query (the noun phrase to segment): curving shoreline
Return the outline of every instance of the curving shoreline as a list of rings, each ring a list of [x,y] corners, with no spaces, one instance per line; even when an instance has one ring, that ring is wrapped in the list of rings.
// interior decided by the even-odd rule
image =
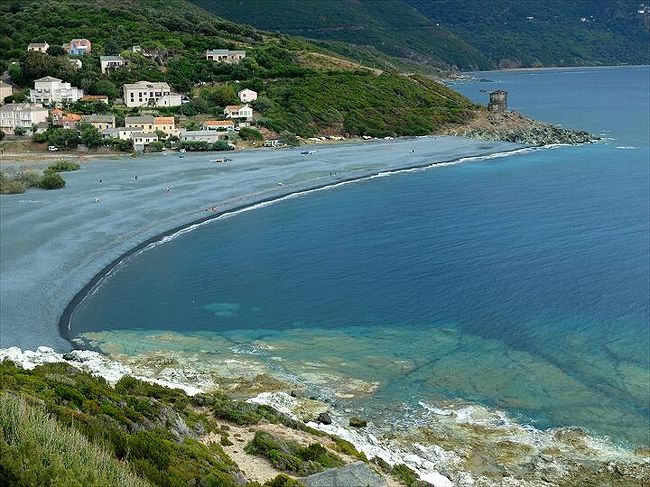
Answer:
[[[237,213],[270,203],[275,203],[291,197],[301,196],[310,193],[350,183],[365,181],[376,177],[397,174],[414,170],[431,168],[437,166],[471,161],[465,159],[476,159],[494,156],[503,157],[524,151],[536,149],[524,147],[519,147],[486,155],[467,156],[435,162],[410,165],[386,171],[378,171],[359,176],[338,179],[333,182],[319,184],[300,189],[271,196],[248,203],[238,205],[219,211],[198,219],[172,228],[148,239],[122,254],[107,265],[98,273],[72,298],[63,311],[59,320],[59,331],[62,337],[69,341],[76,348],[80,348],[72,341],[74,337],[70,333],[70,320],[76,309],[91,292],[116,268],[123,262],[132,256],[141,252],[151,245],[161,242],[166,238],[193,227],[219,219],[225,216]]]
[[[167,230],[163,230],[126,250],[96,273],[90,281],[68,301],[63,314],[59,319],[59,330],[67,341],[71,339],[68,328],[69,319],[78,304],[119,264],[133,255],[184,230],[222,217],[294,196],[380,176],[472,160],[502,157],[523,150],[517,147],[506,150],[473,155],[464,154],[451,159],[442,158],[434,163],[429,161],[406,166],[382,165],[372,170],[368,167],[354,169],[360,173],[352,177],[342,178],[331,182],[302,187],[296,184],[293,191],[280,193],[277,188],[267,188],[273,195],[260,199],[252,199],[235,204],[217,213],[196,219],[197,215],[206,210],[195,210],[185,213],[186,221]],[[373,443],[372,437],[355,436],[353,431],[343,426],[342,418],[337,418],[333,430],[341,436],[346,436],[358,447],[377,454],[382,448],[398,461],[408,459],[412,467],[425,478],[433,480],[434,485],[447,485],[440,482],[444,480],[434,474],[441,471],[458,482],[466,479],[464,472],[460,469],[460,460],[452,455],[442,458],[435,442],[429,442],[435,431],[415,430],[398,442],[382,439]],[[546,432],[531,431],[520,425],[505,424],[508,428],[501,430],[502,417],[494,419],[496,436],[509,440],[514,433],[522,445],[522,454],[527,454],[528,442],[535,447],[540,434],[545,434],[545,447],[553,448],[585,439],[580,431],[562,430]],[[463,447],[463,442],[476,441],[472,436],[474,429],[482,431],[486,425],[482,423],[485,412],[477,409],[478,421],[463,422],[464,409],[440,409],[431,407],[432,417],[458,432],[459,452]],[[606,458],[598,458],[604,466],[610,461],[618,468],[627,461],[627,453],[611,449],[604,444]],[[565,466],[575,467],[579,462],[573,464],[571,449],[561,460],[553,459],[554,474],[559,475]],[[283,402],[292,400],[285,396],[265,396],[261,398],[278,410],[282,410]],[[62,358],[68,361],[83,363],[82,356],[88,352],[78,351]],[[645,464],[630,472],[635,475],[644,475]],[[592,448],[591,439],[587,437],[586,447]],[[171,386],[177,385],[177,381],[167,381]],[[482,447],[483,443],[477,443],[471,446]],[[317,181],[318,177],[302,181]],[[486,149],[478,146],[477,151]],[[254,195],[264,194],[257,191]],[[522,149],[526,151],[536,149]]]
[[[216,206],[224,211],[239,207],[248,207],[262,200],[269,200],[317,186],[329,186],[387,171],[401,170],[470,157],[482,157],[501,152],[520,149],[521,145],[499,142],[474,141],[453,137],[422,138],[323,147],[311,155],[300,155],[300,148],[281,151],[244,151],[235,155],[231,163],[220,165],[210,162],[210,155],[192,154],[181,160],[176,155],[144,157],[133,160],[97,160],[68,175],[67,187],[56,192],[34,191],[21,195],[3,195],[0,207],[0,230],[3,236],[0,282],[0,317],[5,325],[0,328],[0,342],[4,347],[13,346],[30,349],[43,345],[65,350],[72,346],[59,332],[61,317],[71,301],[92,279],[144,243],[169,233],[169,229],[183,228],[205,218],[205,209]],[[341,179],[332,180],[332,171]],[[208,219],[219,216],[211,213]]]

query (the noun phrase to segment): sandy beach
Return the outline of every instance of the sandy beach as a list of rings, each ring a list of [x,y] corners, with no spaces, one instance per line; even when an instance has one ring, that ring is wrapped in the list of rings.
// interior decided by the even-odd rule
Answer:
[[[452,137],[427,137],[412,139],[310,147],[315,153],[302,155],[300,149],[242,151],[229,155],[233,160],[226,163],[213,163],[216,154],[187,153],[183,159],[177,153],[148,155],[137,158],[99,159],[83,165],[80,171],[65,174],[66,188],[54,191],[31,190],[24,194],[0,196],[1,273],[0,282],[0,340],[2,347],[16,346],[33,349],[43,344],[61,350],[71,349],[71,344],[59,335],[59,319],[70,300],[98,273],[114,260],[143,242],[170,230],[206,217],[213,211],[222,211],[315,186],[336,184],[338,180],[360,178],[380,172],[513,150],[520,146],[508,143],[475,141]]]

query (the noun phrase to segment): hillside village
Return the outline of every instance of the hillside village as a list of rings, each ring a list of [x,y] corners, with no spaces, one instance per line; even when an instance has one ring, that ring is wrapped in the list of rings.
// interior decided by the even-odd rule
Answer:
[[[89,148],[106,146],[123,151],[160,151],[166,148],[176,148],[190,150],[227,150],[236,148],[236,143],[252,137],[254,146],[264,136],[255,129],[257,115],[252,105],[258,98],[258,92],[244,87],[237,92],[238,104],[227,104],[215,119],[199,120],[184,116],[182,106],[191,102],[188,96],[174,92],[167,82],[141,80],[134,83],[123,83],[120,95],[112,98],[107,95],[86,95],[84,90],[53,76],[45,76],[35,80],[26,100],[16,101],[11,84],[0,83],[0,130],[5,134],[33,138],[34,142],[47,144],[50,151],[73,149],[82,143]],[[82,67],[85,56],[92,51],[92,42],[87,39],[73,39],[61,47],[74,67]],[[210,49],[205,51],[205,59],[217,63],[235,64],[247,57],[244,50]],[[102,75],[118,70],[129,69],[129,59],[120,55],[100,55],[99,60]],[[27,51],[46,57],[51,47],[46,41],[27,45]],[[155,58],[159,55],[134,44],[130,52],[148,58]],[[285,140],[267,138],[262,144],[271,148],[285,145]],[[83,113],[75,112],[80,108]]]

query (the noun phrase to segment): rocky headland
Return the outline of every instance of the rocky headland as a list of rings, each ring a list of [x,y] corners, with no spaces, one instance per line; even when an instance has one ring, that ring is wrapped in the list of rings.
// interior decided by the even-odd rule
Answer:
[[[451,135],[489,141],[501,141],[517,143],[535,146],[541,146],[557,144],[575,144],[590,143],[600,138],[585,131],[567,129],[554,125],[530,119],[515,111],[497,112],[491,112],[483,109],[476,112],[475,116],[462,126],[446,127],[442,133],[446,135]]]

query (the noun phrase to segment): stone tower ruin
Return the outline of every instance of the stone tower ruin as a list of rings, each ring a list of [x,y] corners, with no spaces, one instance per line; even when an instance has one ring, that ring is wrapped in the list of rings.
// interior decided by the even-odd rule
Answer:
[[[502,113],[507,111],[507,91],[501,90],[497,90],[489,93],[490,99],[488,106],[488,111],[493,112],[500,112]]]

